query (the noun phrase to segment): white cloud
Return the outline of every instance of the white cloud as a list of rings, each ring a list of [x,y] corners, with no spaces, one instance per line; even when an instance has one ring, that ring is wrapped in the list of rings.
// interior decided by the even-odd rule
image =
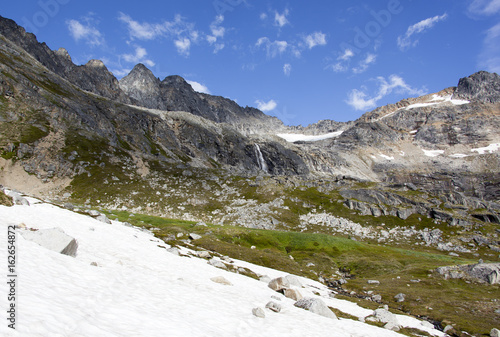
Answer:
[[[193,90],[194,90],[197,92],[208,94],[211,94],[210,90],[204,85],[198,82],[194,81],[187,80],[186,82],[192,86]]]
[[[403,94],[418,95],[420,96],[426,93],[425,89],[415,89],[410,86],[399,76],[395,75],[391,75],[387,81],[384,77],[377,77],[378,85],[377,93],[371,97],[365,92],[367,88],[363,87],[362,90],[354,89],[349,93],[346,102],[348,104],[357,110],[365,110],[371,108],[375,108],[380,100],[391,93],[396,90],[399,93]]]
[[[161,24],[144,23],[140,23],[137,21],[133,20],[130,16],[120,12],[119,20],[127,24],[128,26],[129,34],[131,38],[135,38],[141,40],[150,40],[162,35],[165,33],[165,27]]]
[[[261,13],[259,17],[260,17],[260,20],[266,20],[268,16],[266,13]]]
[[[258,47],[264,46],[266,50],[267,57],[269,58],[273,58],[285,52],[289,45],[287,41],[281,41],[277,40],[273,41],[266,37],[263,37],[259,38],[255,45]]]
[[[271,99],[270,101],[266,102],[264,102],[260,100],[255,101],[255,102],[257,105],[258,109],[264,112],[268,112],[273,110],[277,107],[277,103],[273,100]]]
[[[286,8],[282,14],[281,12],[281,14],[276,11],[275,12],[274,24],[280,28],[290,23],[289,22],[287,18],[287,17],[289,14],[289,10],[287,9]]]
[[[345,49],[344,54],[343,54],[336,59],[340,60],[347,61],[353,57],[354,55],[353,51],[350,49]]]
[[[144,58],[147,56],[147,52],[145,48],[138,46],[136,46],[135,50],[135,54],[123,54],[122,57],[126,62],[135,63],[133,64],[142,63],[146,65],[146,66],[153,67],[155,66],[155,63],[151,60]]]
[[[307,35],[304,39],[305,43],[306,43],[308,48],[311,49],[316,46],[321,45],[326,45],[327,43],[325,34],[321,32],[314,32],[313,34]]]
[[[499,12],[500,12],[500,0],[473,0],[471,4],[469,5],[468,9],[470,13],[480,15],[493,15]]]
[[[185,56],[189,56],[191,44],[191,41],[187,38],[180,38],[182,39],[175,40],[174,43],[177,49],[178,53]]]
[[[369,53],[365,59],[360,62],[358,67],[353,68],[352,70],[355,74],[359,74],[365,72],[371,64],[375,62],[376,60],[377,55]]]
[[[102,35],[97,28],[94,27],[90,19],[87,18],[83,20],[86,21],[85,24],[77,20],[72,19],[67,21],[66,23],[70,32],[71,36],[77,41],[83,40],[91,46],[99,46],[104,44],[104,39]]]
[[[291,64],[287,63],[288,64],[284,64],[283,69],[283,71],[286,76],[290,76],[292,68]]]
[[[339,73],[340,72],[346,72],[349,68],[348,66],[340,62],[338,62],[334,64],[328,66],[327,69],[330,68],[335,72]]]
[[[479,66],[483,69],[492,72],[500,73],[500,22],[486,32],[486,36],[483,42],[483,48],[481,53],[479,56]]]
[[[418,39],[412,40],[412,35],[421,33],[431,28],[437,23],[444,20],[448,17],[447,13],[442,14],[444,15],[439,16],[435,16],[421,21],[409,27],[404,35],[399,36],[397,40],[398,45],[401,50],[406,50],[412,47],[415,47],[418,43]]]
[[[182,16],[176,14],[172,21],[165,21],[161,23],[151,23],[145,22],[141,23],[132,19],[130,16],[120,12],[119,20],[127,24],[130,40],[152,40],[158,38],[166,38],[172,40],[179,54],[184,56],[188,56],[191,45],[197,42],[200,37],[200,33],[194,28],[194,24],[186,21]],[[215,34],[220,35],[221,33],[221,29],[215,29]],[[215,23],[218,20],[217,17]]]

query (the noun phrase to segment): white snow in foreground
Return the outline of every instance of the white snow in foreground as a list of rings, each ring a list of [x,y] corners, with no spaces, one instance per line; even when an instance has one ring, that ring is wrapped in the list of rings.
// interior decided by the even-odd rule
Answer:
[[[444,154],[445,151],[443,150],[428,150],[422,149],[422,150],[426,156],[431,157],[436,157],[440,155]]]
[[[298,142],[296,141],[313,142],[327,139],[334,138],[339,136],[344,132],[342,131],[335,131],[337,132],[326,133],[328,134],[316,135],[294,134],[277,134],[279,137],[284,139],[288,142]]]
[[[30,198],[31,206],[0,207],[0,241],[3,247],[7,240],[7,226],[23,224],[34,229],[61,228],[65,233],[77,239],[79,245],[76,257],[62,255],[23,238],[21,229],[17,230],[17,330],[8,329],[5,319],[0,326],[0,336],[8,336],[170,336],[270,336],[401,336],[395,332],[348,319],[334,320],[294,307],[294,302],[273,291],[264,283],[248,277],[218,269],[199,258],[173,255],[164,249],[167,245],[148,232],[126,226],[116,220],[109,224],[48,204],[36,203]],[[300,278],[305,287],[299,290],[305,296],[314,296],[312,291],[318,291],[327,304],[359,317],[371,315],[371,310],[361,308],[353,303],[330,298],[328,289],[317,281]],[[252,315],[252,308],[265,306],[273,295],[282,297],[282,311],[278,314],[265,309],[266,319],[258,318]],[[398,316],[398,320],[405,326],[418,328],[438,336],[445,336],[412,317]],[[233,261],[236,264],[273,277],[284,276],[283,272],[257,266],[241,261]],[[230,286],[218,284],[209,279],[221,275],[231,282]],[[0,301],[0,311],[6,315],[7,303],[5,298]],[[7,294],[7,282],[0,282],[0,294]],[[0,258],[5,267],[6,250],[2,248]],[[91,266],[94,261],[99,266]]]
[[[486,152],[491,153],[498,151],[500,148],[500,143],[493,143],[486,147],[471,149],[471,152],[476,152],[479,154],[485,154]]]

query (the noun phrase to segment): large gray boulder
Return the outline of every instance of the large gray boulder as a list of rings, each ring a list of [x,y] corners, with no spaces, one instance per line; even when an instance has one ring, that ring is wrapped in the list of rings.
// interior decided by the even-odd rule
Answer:
[[[316,298],[307,297],[297,301],[294,305],[297,307],[308,310],[316,314],[333,319],[337,319],[337,316],[328,307],[322,299]]]
[[[500,263],[477,263],[479,264],[440,267],[436,269],[436,272],[441,275],[446,279],[461,279],[491,284],[500,284]]]
[[[375,310],[373,315],[376,320],[380,322],[385,323],[384,328],[389,329],[387,330],[399,331],[401,327],[401,326],[398,321],[396,316],[385,308],[381,308]]]
[[[45,248],[62,254],[67,255],[74,257],[76,256],[78,245],[76,239],[68,235],[60,228],[53,228],[49,229],[42,229],[35,231],[26,231],[20,232],[24,239],[34,242]]]

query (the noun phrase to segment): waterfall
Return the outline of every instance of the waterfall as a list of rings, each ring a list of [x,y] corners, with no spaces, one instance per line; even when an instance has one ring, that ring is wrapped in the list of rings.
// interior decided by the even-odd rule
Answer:
[[[255,144],[255,150],[259,167],[262,171],[268,172],[268,167],[263,157],[262,153],[258,144]]]

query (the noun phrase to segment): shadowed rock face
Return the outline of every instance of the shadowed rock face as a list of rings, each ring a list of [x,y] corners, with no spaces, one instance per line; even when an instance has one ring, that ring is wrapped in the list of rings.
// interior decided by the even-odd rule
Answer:
[[[454,98],[470,100],[475,100],[487,103],[496,103],[500,102],[500,76],[495,73],[489,73],[484,71],[480,71],[468,77],[463,78],[459,80],[458,86],[454,94]]]

